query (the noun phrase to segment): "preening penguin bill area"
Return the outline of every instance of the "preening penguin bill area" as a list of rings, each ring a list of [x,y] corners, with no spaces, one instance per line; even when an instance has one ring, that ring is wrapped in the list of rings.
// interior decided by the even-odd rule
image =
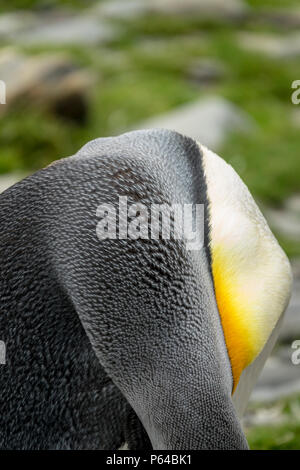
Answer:
[[[244,183],[229,164],[195,140],[172,131],[155,129],[130,132],[116,137],[96,139],[86,144],[73,156],[59,160],[10,187],[0,195],[0,311],[0,450],[111,450],[107,464],[129,463],[133,467],[144,464],[117,450],[145,451],[157,458],[157,451],[176,451],[168,456],[188,455],[185,451],[248,449],[248,444],[241,425],[241,418],[254,385],[277,339],[290,295],[292,278],[289,262]],[[184,464],[188,462],[154,460],[150,464]]]

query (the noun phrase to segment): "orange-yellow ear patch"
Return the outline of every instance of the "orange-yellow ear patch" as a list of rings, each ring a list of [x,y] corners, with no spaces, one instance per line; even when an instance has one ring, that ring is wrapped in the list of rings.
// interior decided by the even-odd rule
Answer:
[[[233,269],[229,269],[231,261],[228,254],[227,257],[221,247],[215,247],[212,251],[212,268],[216,295],[216,299],[224,333],[225,340],[232,368],[233,382],[233,393],[238,384],[242,371],[250,364],[257,354],[262,340],[259,336],[259,331],[251,323],[251,307],[248,303],[249,299],[239,290],[239,286]]]
[[[290,296],[292,276],[289,261],[277,242],[247,188],[230,165],[205,147],[200,146],[203,156],[203,162],[206,179],[210,213],[210,230],[213,277],[218,308],[232,370],[234,393],[242,372],[260,353],[285,309]]]

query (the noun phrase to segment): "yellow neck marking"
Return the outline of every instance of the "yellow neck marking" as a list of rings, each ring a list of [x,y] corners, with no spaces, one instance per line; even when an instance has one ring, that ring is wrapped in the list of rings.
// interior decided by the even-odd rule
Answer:
[[[290,266],[287,258],[278,244],[247,188],[233,169],[215,154],[204,147],[200,145],[203,156],[203,161],[210,207],[210,220],[212,268],[217,303],[233,375],[233,393],[236,388],[243,370],[259,355],[286,307],[290,295],[292,278]]]
[[[232,369],[233,381],[233,389],[232,393],[234,393],[242,372],[252,361],[259,351],[261,340],[258,329],[254,327],[252,320],[252,314],[248,299],[239,288],[238,282],[230,265],[233,262],[226,256],[222,247],[214,247],[212,250],[212,267],[217,304],[222,324],[225,340]]]

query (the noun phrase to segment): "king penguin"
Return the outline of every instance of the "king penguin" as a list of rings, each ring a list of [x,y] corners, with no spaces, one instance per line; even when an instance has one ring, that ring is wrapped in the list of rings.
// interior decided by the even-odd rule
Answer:
[[[125,442],[131,450],[247,449],[248,445],[241,426],[240,419],[255,381],[276,340],[291,291],[291,272],[289,263],[246,187],[234,170],[218,156],[192,139],[169,130],[156,129],[126,133],[117,137],[97,139],[88,143],[75,155],[58,161],[28,177],[5,191],[0,197],[0,339],[6,350],[5,364],[0,364],[0,449],[119,449]],[[204,208],[203,244],[199,250],[188,250],[184,239],[110,238],[101,241],[97,235],[97,209],[101,203],[117,206],[120,196],[127,196],[128,203],[200,205]]]

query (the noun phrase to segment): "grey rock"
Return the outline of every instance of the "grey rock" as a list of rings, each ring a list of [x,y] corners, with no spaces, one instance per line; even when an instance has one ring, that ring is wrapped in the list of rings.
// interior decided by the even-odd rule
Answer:
[[[81,45],[88,45],[102,43],[109,41],[118,35],[118,30],[114,27],[94,14],[93,10],[77,13],[72,13],[61,10],[55,10],[50,13],[37,14],[24,11],[0,15],[0,39],[19,44],[32,45],[70,45],[74,44]]]
[[[196,14],[200,15],[204,18],[214,18],[229,19],[239,18],[245,14],[248,10],[244,2],[237,0],[184,0],[186,1],[178,0],[148,0],[148,2],[151,6],[152,11],[160,13],[173,14]]]
[[[271,226],[276,232],[285,237],[291,240],[298,241],[300,240],[300,216],[289,210],[285,207],[277,209],[273,208],[265,208],[264,211],[266,218]]]
[[[290,347],[285,347],[278,351],[276,356],[271,356],[268,360],[264,368],[260,378],[250,398],[250,403],[261,403],[272,402],[295,395],[300,394],[300,365],[294,365],[292,362],[291,357],[294,350]]]
[[[298,129],[300,129],[300,111],[299,107],[296,107],[295,105],[295,109],[292,110],[291,115],[291,122],[292,126]]]
[[[294,194],[285,201],[285,209],[300,216],[300,194]]]
[[[246,411],[245,415],[242,420],[243,428],[249,428],[255,426],[261,426],[280,425],[286,422],[286,418],[283,412],[283,405],[280,403],[277,403],[267,406],[251,408]]]
[[[91,9],[94,13],[99,15],[99,16],[111,19],[134,19],[146,13],[147,11],[147,3],[142,0],[113,0],[107,2],[101,3],[97,5]]]
[[[273,34],[259,33],[245,33],[243,32],[238,35],[237,41],[244,49],[265,54],[273,58],[280,59],[285,59],[294,58],[300,56],[300,33],[296,32],[283,36]]]
[[[285,343],[292,342],[296,338],[300,338],[300,284],[299,282],[295,283],[295,287],[293,293],[290,304],[286,312],[282,327],[279,338],[279,342]]]
[[[273,25],[277,27],[284,28],[296,28],[300,26],[300,8],[293,8],[289,8],[271,9],[260,9],[255,16],[255,21],[264,24]]]
[[[75,15],[68,17],[50,17],[41,21],[37,22],[35,26],[25,31],[21,32],[14,37],[15,42],[30,45],[81,45],[88,45],[104,43],[116,37],[116,29],[106,23],[101,22],[96,16],[81,13],[80,15]]]
[[[293,274],[295,281],[300,281],[300,258],[295,258],[291,260],[292,270],[293,270]],[[299,289],[298,290],[299,292]]]
[[[115,18],[131,19],[141,15],[150,13],[172,15],[198,15],[205,19],[209,19],[234,20],[242,18],[249,10],[242,0],[153,0],[123,0],[112,0],[97,7],[97,11],[104,16]]]
[[[0,194],[11,186],[19,181],[24,178],[24,175],[23,175],[19,173],[12,173],[14,174],[10,174],[0,175]]]
[[[36,21],[36,16],[32,13],[25,11],[21,11],[23,12],[18,11],[18,12],[5,13],[0,15],[0,39],[4,40],[11,38],[16,35],[31,28],[31,27],[35,25]]]
[[[292,344],[295,339],[300,339],[300,260],[292,260],[292,267],[294,279],[291,299],[286,312],[279,337],[279,342]]]
[[[171,129],[191,137],[212,149],[217,149],[224,141],[230,132],[235,131],[246,131],[250,129],[252,125],[250,118],[236,106],[224,99],[219,97],[209,97],[211,98],[201,99],[196,102],[182,106],[170,112],[143,122],[138,125],[138,129],[149,128],[164,128]]]
[[[214,83],[224,77],[225,73],[225,68],[223,64],[216,60],[210,59],[200,59],[193,62],[190,66],[187,72],[187,78],[194,82],[202,85],[206,85]]]
[[[0,54],[0,78],[6,82],[6,105],[0,108],[1,113],[7,112],[20,100],[43,107],[63,116],[78,120],[82,120],[87,111],[85,98],[89,91],[94,79],[93,74],[86,70],[82,69],[75,64],[64,54],[44,54],[29,56],[21,54],[12,48],[6,48]]]

